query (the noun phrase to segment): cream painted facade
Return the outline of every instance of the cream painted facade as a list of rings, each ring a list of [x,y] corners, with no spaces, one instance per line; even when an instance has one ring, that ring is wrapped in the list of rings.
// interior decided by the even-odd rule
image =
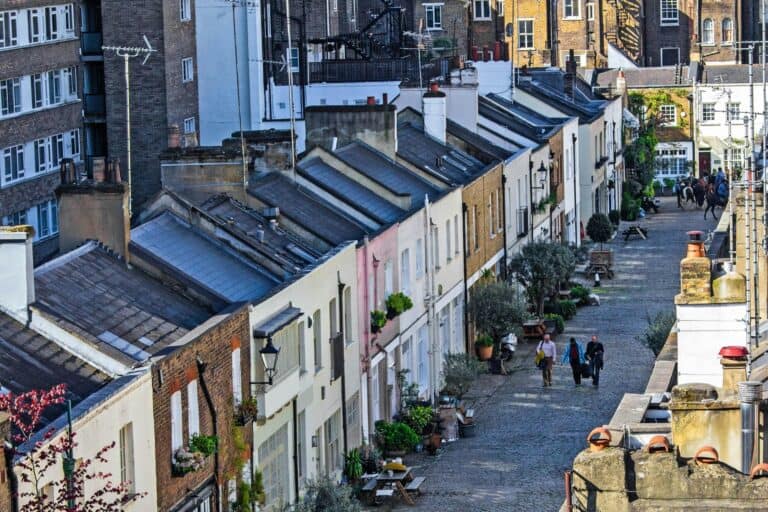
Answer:
[[[251,329],[290,306],[301,310],[301,315],[274,334],[273,341],[281,350],[273,385],[265,385],[256,395],[259,402],[259,417],[253,428],[253,462],[266,475],[277,475],[278,481],[265,480],[268,504],[277,505],[296,499],[295,476],[299,479],[301,489],[305,481],[326,474],[338,479],[343,467],[343,435],[342,382],[346,382],[347,403],[357,400],[351,409],[358,411],[356,424],[348,424],[348,440],[360,440],[360,403],[359,342],[353,338],[345,340],[344,359],[344,379],[331,380],[332,352],[331,337],[342,328],[353,336],[357,325],[356,282],[356,247],[352,243],[339,248],[305,275],[275,293],[265,300],[250,307]],[[252,338],[250,370],[252,381],[265,381],[263,363],[258,355],[264,341]],[[338,318],[339,283],[344,283],[344,318]],[[297,451],[298,469],[294,464],[293,451]],[[319,348],[319,358],[316,357],[315,347]]]
[[[111,474],[110,482],[116,484],[121,481],[121,451],[127,460],[125,479],[134,482],[135,492],[147,494],[137,501],[123,507],[124,512],[158,511],[154,429],[154,420],[151,410],[153,395],[151,373],[148,369],[140,369],[139,373],[119,378],[87,398],[73,409],[72,425],[75,438],[74,459],[92,459],[89,472],[102,472]],[[63,478],[60,465],[56,465],[43,476],[39,483],[39,489],[58,493],[61,489],[49,487]],[[85,493],[88,497],[104,486],[105,481],[97,478],[85,481]],[[61,416],[54,424],[57,432],[48,443],[55,442],[65,435],[66,416]],[[25,484],[21,478],[23,472],[17,464],[14,469],[19,482],[19,493],[34,492],[31,484]],[[114,443],[114,447],[106,453],[107,463],[93,460],[98,451]],[[24,508],[26,501],[20,497],[19,508]]]

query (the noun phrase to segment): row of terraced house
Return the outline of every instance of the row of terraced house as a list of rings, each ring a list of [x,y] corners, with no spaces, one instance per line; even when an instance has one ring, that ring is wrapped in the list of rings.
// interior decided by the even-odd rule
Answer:
[[[485,272],[504,278],[506,262],[526,244],[540,239],[580,245],[582,228],[591,214],[615,209],[623,176],[623,99],[597,96],[573,70],[538,69],[517,77],[514,89],[501,92],[494,82],[504,73],[479,67],[457,71],[450,80],[424,88],[405,86],[368,98],[363,105],[317,105],[304,108],[304,150],[294,158],[291,131],[276,129],[235,132],[215,145],[187,147],[175,129],[158,150],[160,188],[130,215],[131,191],[115,162],[86,178],[66,164],[56,194],[59,254],[36,267],[32,253],[36,229],[6,228],[0,234],[0,289],[0,384],[5,391],[19,392],[64,382],[73,405],[72,428],[86,442],[75,448],[74,459],[91,458],[99,448],[114,442],[116,452],[98,467],[131,483],[131,492],[147,493],[125,510],[210,511],[236,503],[240,487],[260,471],[269,508],[296,502],[309,480],[324,475],[340,478],[344,454],[372,438],[373,424],[399,412],[399,374],[416,384],[422,399],[433,400],[440,388],[443,353],[467,352],[475,338],[467,310],[473,287]],[[4,463],[0,507],[11,511],[22,506],[29,484],[17,459]],[[184,462],[198,436],[216,436],[219,449],[190,468]],[[373,312],[387,313],[387,299],[399,291],[414,305],[380,323],[371,321]],[[44,417],[56,437],[66,434],[66,418],[56,409]],[[53,473],[36,484],[41,493],[55,493],[60,476]],[[275,368],[269,365],[270,348],[280,349]],[[88,481],[85,494],[97,489]]]

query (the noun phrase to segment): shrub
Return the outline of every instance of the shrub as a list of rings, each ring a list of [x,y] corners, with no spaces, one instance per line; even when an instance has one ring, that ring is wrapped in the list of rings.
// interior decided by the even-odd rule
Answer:
[[[401,292],[397,292],[387,296],[386,303],[388,316],[393,318],[410,309],[413,307],[413,302],[408,296]]]
[[[386,315],[383,311],[375,310],[370,313],[371,317],[371,331],[375,333],[380,331],[386,324],[387,319]]]
[[[615,226],[619,225],[620,221],[620,211],[616,210],[611,210],[608,215],[610,222]]]
[[[545,314],[545,319],[555,321],[556,328],[557,334],[563,333],[565,328],[565,324],[564,320],[562,316],[558,314]]]
[[[588,298],[591,292],[590,289],[581,285],[577,285],[571,288],[571,298],[579,305],[586,305],[588,302]]]
[[[670,178],[663,178],[663,182],[664,188],[671,190],[672,190],[675,184],[676,183],[674,179]]]
[[[363,466],[360,452],[356,449],[351,449],[346,456],[344,472],[350,482],[354,482],[361,478],[363,471]]]
[[[482,347],[486,347],[493,346],[494,342],[493,338],[487,334],[483,334],[478,337],[476,341],[476,345]]]
[[[483,363],[466,354],[458,354],[448,353],[444,355],[443,372],[444,387],[443,391],[447,394],[461,398],[469,389],[472,383],[485,367]]]
[[[323,477],[317,480],[311,480],[307,482],[307,489],[305,494],[301,500],[290,510],[293,512],[360,512],[362,509],[360,502],[353,497],[353,490],[350,486],[342,485],[337,485],[334,481],[327,477]]]
[[[217,448],[218,440],[217,436],[211,436],[195,434],[191,437],[189,444],[191,451],[200,453],[207,457],[215,452]]]
[[[569,320],[575,316],[577,310],[575,301],[569,300],[563,300],[559,302],[559,306],[561,311],[560,315],[561,314],[565,320]]]
[[[417,434],[422,434],[427,424],[432,420],[433,412],[432,408],[428,406],[414,406],[407,411],[403,419]]]
[[[613,233],[613,229],[610,220],[605,214],[595,212],[589,220],[586,229],[587,234],[592,241],[599,243],[602,250],[602,244],[610,240],[610,238]]]
[[[671,330],[675,323],[676,319],[674,312],[663,311],[658,313],[652,318],[647,314],[647,321],[648,325],[644,333],[636,338],[651,349],[655,355],[658,355],[662,349]]]
[[[420,441],[420,436],[409,426],[405,423],[401,422],[395,422],[391,423],[381,420],[375,423],[376,436],[381,446],[387,451],[402,451],[400,450],[411,451]]]

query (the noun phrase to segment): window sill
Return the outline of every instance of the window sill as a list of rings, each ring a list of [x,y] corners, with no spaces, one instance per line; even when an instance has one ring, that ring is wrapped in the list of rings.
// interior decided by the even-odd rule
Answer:
[[[436,31],[442,31],[445,30],[441,27],[435,27],[429,28],[429,26],[426,30],[429,32]]]
[[[716,43],[712,42],[704,42],[700,43],[700,46],[705,47],[712,47],[716,46]]]
[[[528,48],[526,47],[520,47],[516,50],[519,51],[535,51],[537,50],[533,47]]]
[[[671,22],[665,22],[664,21],[660,22],[660,24],[661,27],[679,27],[679,21]]]
[[[581,21],[583,18],[580,16],[565,16],[564,15],[563,20],[568,21]]]
[[[69,99],[55,104],[27,110],[21,112],[17,112],[10,114],[4,115],[0,115],[0,121],[4,121],[21,117],[27,115],[36,114],[34,113],[42,112],[53,109],[81,102],[81,98],[75,98],[73,99]]]
[[[32,48],[73,41],[78,41],[79,37],[74,32],[68,33],[64,36],[54,40],[24,44],[21,44],[0,49],[0,53],[7,51],[11,51],[15,50]]]
[[[488,22],[492,21],[492,18],[490,17],[477,17],[473,18],[473,21],[481,21]]]

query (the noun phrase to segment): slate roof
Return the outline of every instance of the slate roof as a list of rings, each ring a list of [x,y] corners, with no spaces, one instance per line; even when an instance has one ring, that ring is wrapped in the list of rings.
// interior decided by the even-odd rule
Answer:
[[[523,149],[521,145],[515,145],[515,150],[508,150],[492,143],[480,135],[451,120],[447,120],[447,132],[456,137],[465,141],[471,145],[487,154],[493,158],[504,161],[513,156],[514,154]]]
[[[5,389],[17,394],[36,389],[48,389],[59,384],[65,384],[68,392],[67,397],[76,404],[109,382],[110,377],[76,356],[64,350],[58,345],[5,314],[0,314],[0,389]],[[63,412],[63,407],[53,407],[45,411],[45,417],[49,422]]]
[[[172,213],[165,212],[131,231],[131,242],[154,256],[195,282],[230,303],[257,299],[265,294],[274,286],[280,282],[280,278],[254,266],[235,253],[227,250],[222,244],[206,236]]]
[[[409,122],[398,123],[398,156],[442,179],[448,184],[462,184],[470,181],[487,169],[487,165],[470,155],[452,146],[443,143],[425,134],[422,128]]]
[[[403,216],[405,212],[400,208],[381,197],[364,186],[343,174],[324,162],[320,157],[316,157],[297,165],[297,171],[313,183],[350,204],[376,221],[381,224],[389,224],[395,222]]]
[[[200,207],[204,211],[218,220],[227,224],[228,228],[239,231],[240,235],[252,242],[251,247],[260,249],[263,254],[282,266],[288,272],[296,272],[308,264],[314,263],[324,254],[305,239],[279,225],[275,228],[271,228],[267,219],[262,213],[239,202],[224,193],[207,198]],[[259,236],[263,236],[263,240],[259,241]]]
[[[538,143],[545,143],[558,131],[566,120],[550,118],[541,115],[517,102],[511,101],[494,94],[490,94],[486,97],[479,97],[479,115],[507,128],[512,131]]]
[[[546,70],[532,73],[528,76],[521,76],[517,87],[521,90],[546,102],[567,115],[578,117],[581,123],[590,123],[600,117],[607,102],[596,98],[591,92],[588,87],[578,76],[574,77],[574,98],[566,96],[564,92],[564,73],[559,70]]]
[[[257,198],[266,205],[280,207],[280,214],[284,215],[329,244],[335,246],[344,242],[362,239],[369,231],[363,225],[335,210],[310,193],[304,190],[277,172],[273,172],[250,182],[248,193]]]
[[[363,175],[375,181],[384,187],[397,194],[405,195],[409,194],[412,198],[412,208],[420,208],[425,194],[433,201],[440,195],[440,190],[405,167],[373,148],[361,142],[357,141],[336,150],[334,154],[338,158],[354,168]]]
[[[749,84],[749,64],[744,65],[716,65],[704,66],[702,76],[701,82],[709,85],[728,84]],[[762,83],[762,65],[753,65],[752,74],[753,72],[753,84]]]
[[[36,300],[33,306],[52,322],[93,345],[98,350],[128,366],[135,366],[180,338],[211,316],[209,311],[177,294],[136,268],[129,268],[112,253],[95,242],[88,243],[37,268],[35,272]]]
[[[679,74],[674,66],[672,67],[667,66],[665,67],[647,67],[623,70],[626,82],[628,88],[682,87],[689,87],[693,84],[690,76],[691,68],[688,66],[683,66]],[[619,70],[615,69],[601,70],[596,77],[596,85],[606,88],[608,87],[615,88],[617,75]]]

